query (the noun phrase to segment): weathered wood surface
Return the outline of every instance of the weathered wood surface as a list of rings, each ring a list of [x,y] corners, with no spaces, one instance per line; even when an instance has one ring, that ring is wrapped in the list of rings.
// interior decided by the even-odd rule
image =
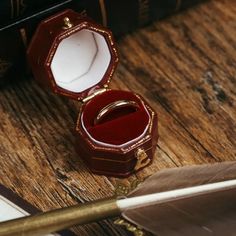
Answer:
[[[51,209],[71,205],[76,203],[113,195],[115,187],[120,183],[127,185],[137,179],[142,179],[152,174],[160,169],[193,164],[210,163],[236,159],[236,2],[229,0],[214,0],[201,5],[124,37],[119,42],[121,61],[110,87],[116,89],[131,90],[143,95],[159,114],[159,129],[160,137],[153,165],[127,179],[107,178],[103,176],[93,175],[79,158],[74,149],[74,140],[73,131],[79,108],[78,104],[43,90],[32,80],[17,82],[1,90],[0,95],[1,104],[0,109],[1,114],[0,131],[0,182],[7,186],[34,205],[45,211]],[[125,230],[108,220],[76,228],[77,235],[128,235]]]

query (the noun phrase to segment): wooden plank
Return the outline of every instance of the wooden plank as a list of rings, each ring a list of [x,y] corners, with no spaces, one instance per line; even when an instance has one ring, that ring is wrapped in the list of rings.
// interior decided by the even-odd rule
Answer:
[[[117,185],[131,186],[134,181],[143,179],[161,169],[192,164],[210,163],[228,160],[236,160],[236,111],[235,107],[236,89],[236,60],[234,56],[236,51],[236,6],[231,0],[214,0],[152,25],[120,39],[118,43],[121,61],[111,84],[112,89],[131,90],[140,94],[146,99],[159,114],[159,132],[160,136],[153,164],[144,170],[126,179],[109,178],[92,174],[78,156],[74,148],[74,137],[73,132],[79,109],[78,103],[55,95],[40,88],[33,80],[19,81],[2,90],[0,94],[0,110],[1,114],[0,131],[0,164],[0,182],[13,190],[28,201],[44,211],[113,195]],[[73,229],[80,235],[128,235],[124,229],[113,224],[112,219],[80,227]]]

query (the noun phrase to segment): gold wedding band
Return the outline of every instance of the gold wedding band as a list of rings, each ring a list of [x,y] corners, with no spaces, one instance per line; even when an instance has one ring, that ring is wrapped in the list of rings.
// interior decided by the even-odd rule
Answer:
[[[106,116],[111,112],[119,108],[130,107],[136,108],[136,110],[139,106],[135,101],[125,100],[118,100],[120,101],[113,102],[109,104],[102,109],[101,110],[98,114],[94,121],[95,126],[96,125],[100,123],[104,118]]]

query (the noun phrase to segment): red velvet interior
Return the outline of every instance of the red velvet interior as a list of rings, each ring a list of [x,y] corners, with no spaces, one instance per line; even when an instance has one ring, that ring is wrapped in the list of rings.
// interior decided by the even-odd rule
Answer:
[[[116,145],[120,145],[128,142],[140,136],[144,131],[148,124],[149,120],[149,115],[141,100],[131,92],[122,91],[114,90],[109,90],[97,96],[84,105],[82,109],[83,116],[82,117],[84,125],[88,132],[95,140],[106,143]],[[121,108],[114,111],[109,114],[106,120],[103,120],[101,124],[94,125],[94,120],[97,115],[102,108],[109,104],[119,100],[131,100],[136,102],[139,104],[139,108],[135,109],[131,107],[127,108]]]

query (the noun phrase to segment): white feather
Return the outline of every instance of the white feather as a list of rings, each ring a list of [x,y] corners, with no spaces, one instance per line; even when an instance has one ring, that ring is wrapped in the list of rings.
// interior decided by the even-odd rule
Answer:
[[[180,189],[164,192],[135,197],[124,199],[119,200],[118,199],[117,204],[121,211],[125,211],[125,210],[138,208],[163,203],[169,202],[175,200],[192,197],[206,194],[221,191],[228,190],[236,187],[236,180],[229,180],[227,181],[219,182],[197,186]]]

